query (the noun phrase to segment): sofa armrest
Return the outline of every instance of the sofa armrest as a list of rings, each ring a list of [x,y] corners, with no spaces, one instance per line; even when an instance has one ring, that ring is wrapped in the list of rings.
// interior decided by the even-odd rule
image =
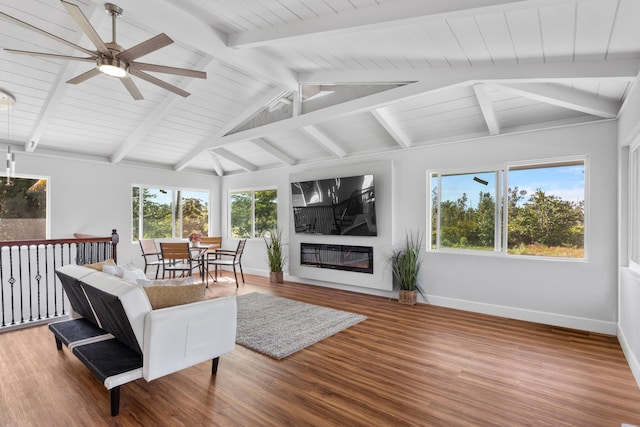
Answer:
[[[237,316],[237,309],[235,297],[224,297],[150,311],[145,317],[143,355],[143,377],[148,381],[215,358],[223,354],[233,351],[235,344]]]

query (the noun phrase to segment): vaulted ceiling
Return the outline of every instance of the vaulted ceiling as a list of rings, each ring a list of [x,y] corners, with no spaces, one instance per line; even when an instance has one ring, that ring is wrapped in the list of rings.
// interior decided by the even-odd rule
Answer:
[[[192,93],[185,98],[132,76],[144,99],[135,101],[116,77],[100,75],[75,85],[64,82],[94,67],[93,63],[12,54],[0,49],[0,89],[13,95],[17,102],[12,111],[0,111],[0,138],[15,150],[109,162],[224,175],[498,135],[615,118],[640,69],[640,1],[634,0],[215,0],[113,0],[125,11],[117,21],[117,42],[126,49],[163,32],[176,42],[141,58],[144,62],[206,71],[206,80],[149,72],[156,77]],[[0,0],[0,11],[91,50],[96,49],[59,0]],[[82,57],[82,52],[0,16],[0,47]],[[69,0],[77,4],[105,42],[111,40],[111,20],[100,1]]]

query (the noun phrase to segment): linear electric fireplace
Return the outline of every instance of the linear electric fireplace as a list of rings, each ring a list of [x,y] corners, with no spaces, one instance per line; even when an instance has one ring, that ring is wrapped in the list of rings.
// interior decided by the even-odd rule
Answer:
[[[373,274],[373,247],[342,245],[301,243],[300,252],[301,265],[312,267],[334,269]]]

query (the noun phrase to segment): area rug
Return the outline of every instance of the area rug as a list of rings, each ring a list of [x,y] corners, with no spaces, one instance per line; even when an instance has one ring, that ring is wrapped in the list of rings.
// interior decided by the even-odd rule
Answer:
[[[256,293],[251,293],[236,297],[238,310],[236,343],[277,359],[281,359],[291,354],[365,320],[366,316],[301,302],[266,294]]]

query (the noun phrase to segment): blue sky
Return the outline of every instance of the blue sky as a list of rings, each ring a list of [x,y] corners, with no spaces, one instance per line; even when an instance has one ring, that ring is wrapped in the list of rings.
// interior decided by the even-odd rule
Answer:
[[[511,170],[509,174],[509,181],[508,186],[512,188],[517,186],[522,190],[527,190],[527,197],[539,188],[547,194],[555,195],[565,200],[576,202],[584,199],[584,165],[573,165],[533,169]],[[479,193],[488,191],[495,197],[495,190],[496,176],[495,172],[443,176],[443,200],[457,200],[463,192],[466,193],[471,207],[477,207]],[[487,185],[474,181],[474,177],[487,181]]]
[[[163,190],[159,189],[149,188],[148,190],[151,195],[155,195],[154,202],[164,204],[170,205],[172,202],[172,190]],[[209,203],[208,193],[199,191],[192,191],[184,190],[180,193],[183,199],[194,198],[199,199],[206,205],[210,204]]]

